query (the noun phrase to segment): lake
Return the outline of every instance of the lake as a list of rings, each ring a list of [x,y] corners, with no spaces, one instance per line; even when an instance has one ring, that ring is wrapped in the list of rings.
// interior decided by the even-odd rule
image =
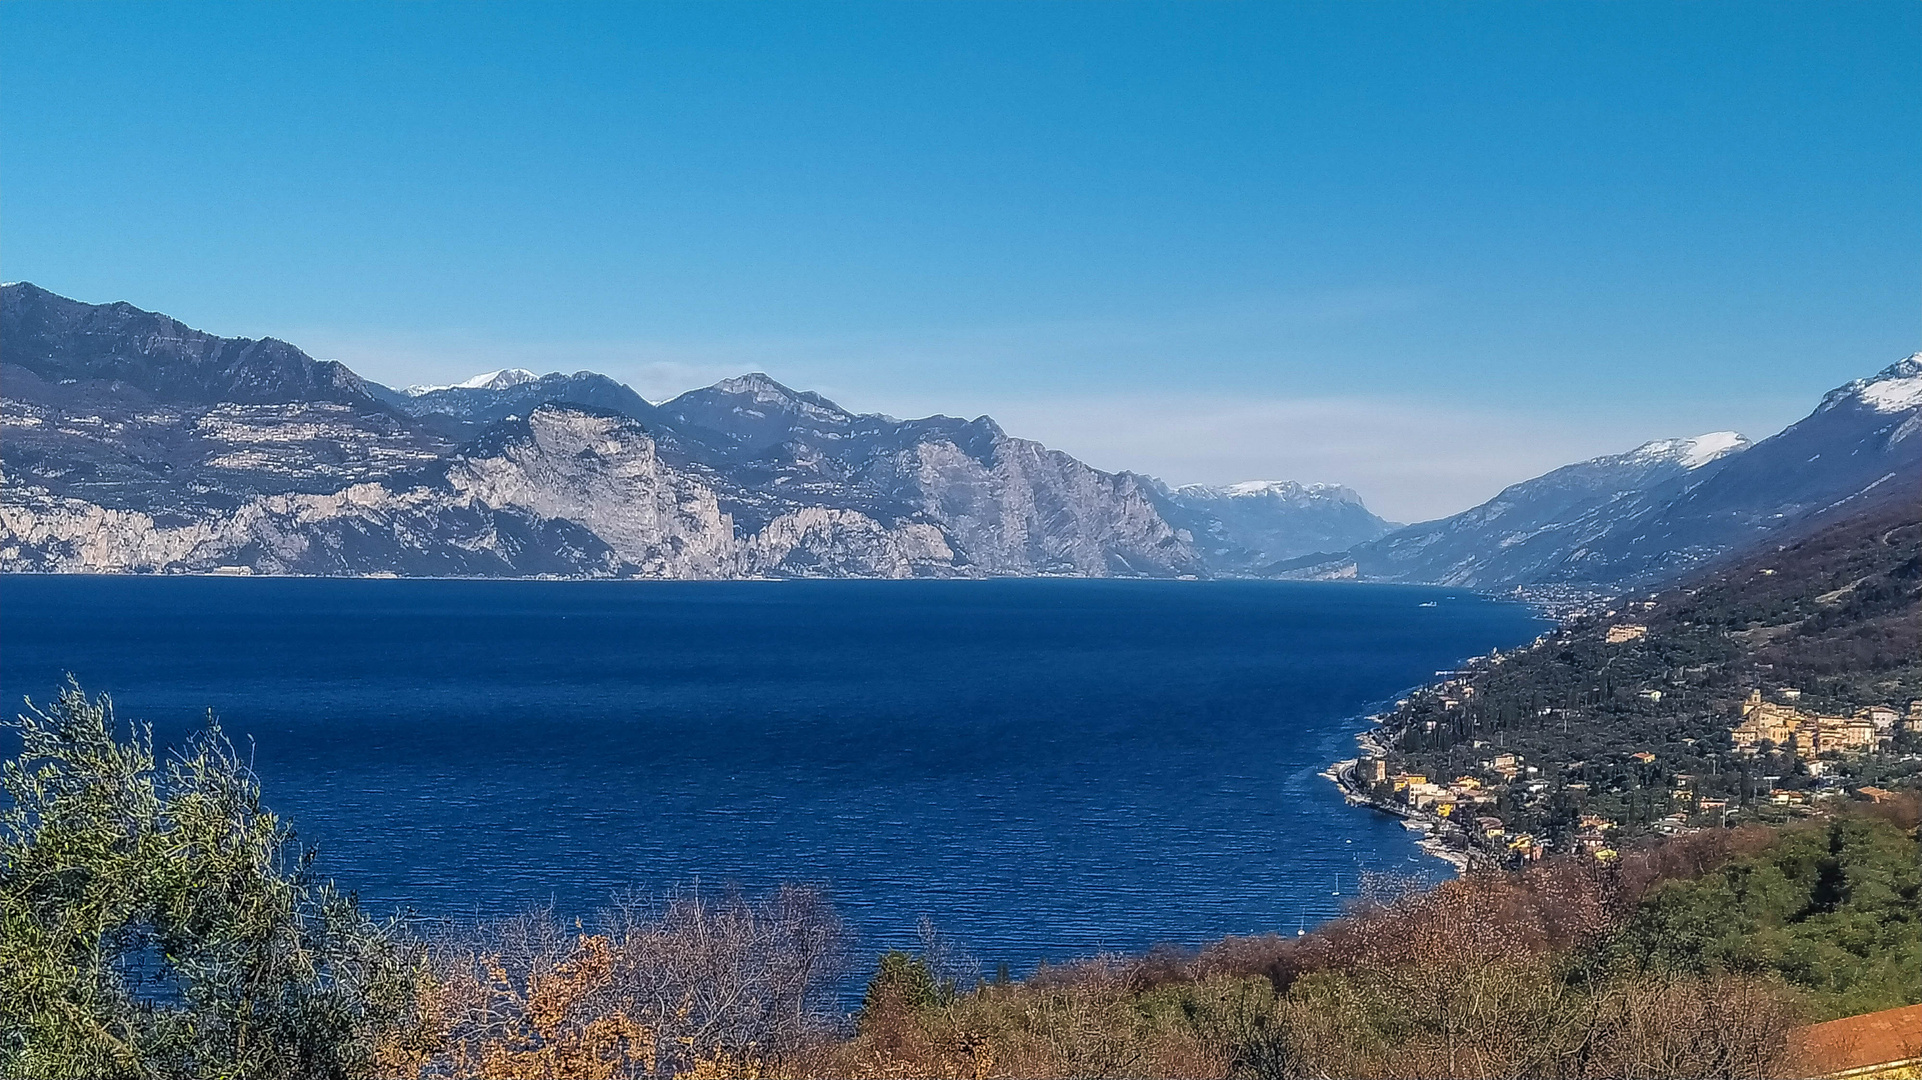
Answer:
[[[563,915],[588,914],[616,891],[686,883],[757,890],[788,880],[824,884],[868,951],[912,941],[923,916],[984,964],[1032,962],[1310,925],[1338,912],[1364,870],[1443,873],[1391,818],[1347,805],[1318,771],[1351,752],[1367,711],[1467,656],[1529,640],[1545,626],[1528,608],[1453,590],[1324,583],[1063,580],[708,582],[546,582],[8,576],[0,581],[0,693],[49,698],[67,671],[172,739],[213,708],[261,774],[267,802],[320,849],[319,866],[376,910],[484,918],[551,901]]]

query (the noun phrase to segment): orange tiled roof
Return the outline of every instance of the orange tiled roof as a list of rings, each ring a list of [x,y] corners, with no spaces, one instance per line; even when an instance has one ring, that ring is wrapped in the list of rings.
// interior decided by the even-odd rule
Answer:
[[[1922,1062],[1922,1003],[1835,1020],[1806,1027],[1797,1032],[1796,1043],[1802,1065],[1822,1076],[1887,1076],[1914,1075]]]

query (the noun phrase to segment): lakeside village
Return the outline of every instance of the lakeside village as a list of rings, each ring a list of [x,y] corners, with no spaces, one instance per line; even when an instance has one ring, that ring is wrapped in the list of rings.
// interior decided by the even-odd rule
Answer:
[[[1585,853],[1599,860],[1614,859],[1620,842],[1638,834],[1676,835],[1751,820],[1772,822],[1820,814],[1830,800],[1886,801],[1895,793],[1872,783],[1857,782],[1869,762],[1895,766],[1897,775],[1922,775],[1922,701],[1857,708],[1849,715],[1826,715],[1797,706],[1804,693],[1797,688],[1751,689],[1715,740],[1682,737],[1677,741],[1720,770],[1730,762],[1738,783],[1702,783],[1694,773],[1668,770],[1660,813],[1637,812],[1634,800],[1596,798],[1595,763],[1562,753],[1526,754],[1481,737],[1464,744],[1472,754],[1464,770],[1412,771],[1400,746],[1414,733],[1432,737],[1442,721],[1418,716],[1466,712],[1476,700],[1478,679],[1518,655],[1541,651],[1568,630],[1563,629],[1515,649],[1470,659],[1460,671],[1437,672],[1443,679],[1397,702],[1393,711],[1368,718],[1380,727],[1357,736],[1362,756],[1335,764],[1324,775],[1336,782],[1349,802],[1392,814],[1420,836],[1419,847],[1461,870],[1486,867],[1514,869],[1552,852]],[[1662,772],[1653,750],[1618,747],[1611,764],[1645,774]],[[1607,628],[1602,643],[1614,647],[1643,639],[1647,626],[1620,622]],[[1646,706],[1662,702],[1666,692],[1650,687],[1634,694]],[[1539,707],[1537,717],[1565,721],[1573,709]]]

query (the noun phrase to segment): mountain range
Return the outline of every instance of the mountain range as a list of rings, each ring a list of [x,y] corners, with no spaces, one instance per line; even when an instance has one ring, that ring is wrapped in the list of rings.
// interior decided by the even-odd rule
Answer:
[[[1458,585],[1482,590],[1544,584],[1633,586],[1674,581],[1698,566],[1808,529],[1847,514],[1893,502],[1922,503],[1922,353],[1829,392],[1808,417],[1753,445],[1732,431],[1649,443],[1630,452],[1573,464],[1510,487],[1480,506],[1438,521],[1409,526],[1330,558],[1299,560],[1285,571],[1290,575]]]
[[[989,417],[901,419],[849,412],[826,398],[750,373],[656,404],[600,373],[490,372],[451,386],[390,389],[279,340],[222,338],[124,303],[93,305],[13,282],[0,287],[0,568],[8,571],[614,577],[1296,576],[1441,583],[1488,589],[1543,582],[1604,586],[1660,579],[1845,505],[1915,492],[1922,376],[1916,357],[1831,393],[1808,419],[1754,446],[1732,433],[1669,441],[1567,467],[1510,488],[1485,505],[1440,521],[1398,527],[1370,513],[1351,489],[1280,481],[1175,488],[1134,472],[1109,473],[1004,431]]]

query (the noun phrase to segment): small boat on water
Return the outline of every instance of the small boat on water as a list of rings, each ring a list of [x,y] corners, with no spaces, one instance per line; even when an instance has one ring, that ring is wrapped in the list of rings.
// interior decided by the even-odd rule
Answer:
[[[1424,833],[1430,830],[1430,825],[1425,822],[1408,819],[1402,819],[1400,823],[1404,829],[1414,832],[1420,832]]]

